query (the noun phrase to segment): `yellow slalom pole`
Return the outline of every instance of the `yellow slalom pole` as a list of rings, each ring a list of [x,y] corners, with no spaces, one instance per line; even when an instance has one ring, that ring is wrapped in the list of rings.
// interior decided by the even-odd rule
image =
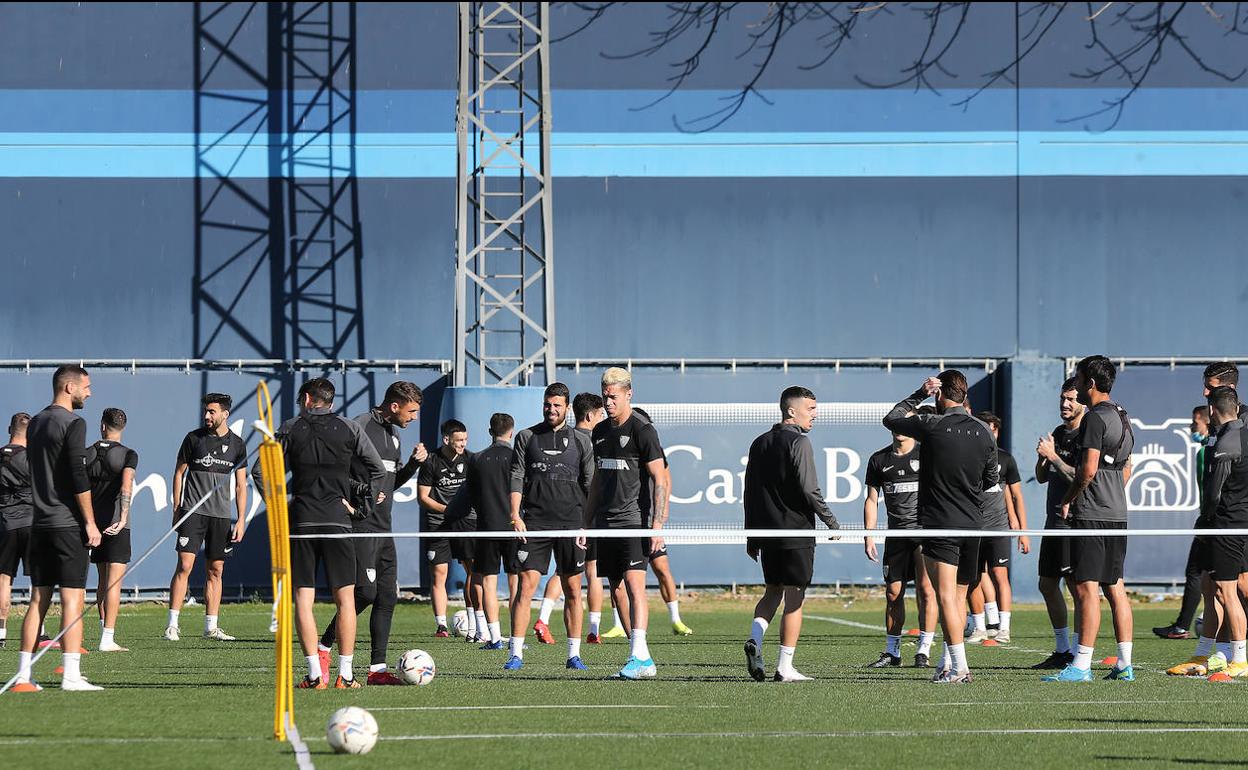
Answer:
[[[273,439],[274,431],[271,397],[266,383],[262,379],[257,386],[257,399],[260,421],[267,430],[259,451],[259,458],[263,480],[263,493],[266,505],[272,569],[272,581],[277,623],[275,638],[275,675],[274,738],[285,741],[287,718],[293,725],[293,686],[291,656],[292,640],[292,590],[290,582],[290,561],[289,530],[284,459],[281,446]]]

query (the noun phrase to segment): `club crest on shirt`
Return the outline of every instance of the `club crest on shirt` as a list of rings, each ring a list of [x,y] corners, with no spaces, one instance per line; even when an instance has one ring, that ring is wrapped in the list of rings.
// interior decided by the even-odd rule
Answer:
[[[464,469],[464,465],[463,463],[459,463],[456,465],[456,469],[457,473],[463,473]]]
[[[365,573],[367,578],[370,583],[374,583],[376,578],[376,570],[371,568],[366,568]]]
[[[400,439],[396,436],[392,435],[390,438],[395,449],[398,449],[400,445]]]
[[[619,443],[621,448],[625,447],[629,443],[630,436],[626,435],[619,436]]]
[[[920,461],[917,459],[910,459],[909,463],[911,470],[915,472],[918,472],[920,468]]]
[[[1169,419],[1157,425],[1149,425],[1136,418],[1130,419],[1136,442],[1131,458],[1133,470],[1126,487],[1128,506],[1130,511],[1190,511],[1199,509],[1199,492],[1196,473],[1197,457],[1201,445],[1191,440],[1188,428],[1190,420],[1186,417]]]
[[[565,448],[567,448],[569,444],[569,440],[566,436],[563,440],[563,444]]]

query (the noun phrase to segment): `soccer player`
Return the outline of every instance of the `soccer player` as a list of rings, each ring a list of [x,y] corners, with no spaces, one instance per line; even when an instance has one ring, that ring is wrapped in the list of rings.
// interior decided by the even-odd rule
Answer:
[[[1187,639],[1192,638],[1191,628],[1203,594],[1204,557],[1200,538],[1193,538],[1185,568],[1185,585],[1179,614],[1174,623],[1152,629],[1154,634],[1163,639]],[[1191,440],[1201,445],[1196,454],[1195,472],[1203,503],[1203,482],[1205,443],[1210,434],[1208,405],[1202,405],[1193,409],[1190,430]]]
[[[508,528],[511,508],[512,438],[514,419],[509,414],[496,413],[491,416],[489,430],[492,442],[488,448],[469,457],[464,485],[446,513],[448,518],[454,515],[451,510],[457,507],[476,511],[475,529],[482,531],[502,531]],[[510,540],[482,539],[473,543],[470,578],[480,598],[477,626],[478,636],[484,643],[481,650],[501,650],[505,647],[501,634],[498,600],[498,574],[508,560]]]
[[[602,394],[607,418],[593,428],[592,437],[596,468],[586,507],[587,520],[591,517],[597,527],[613,529],[638,529],[643,523],[640,497],[647,492],[643,479],[643,470],[654,478],[651,528],[660,530],[668,520],[670,491],[663,467],[665,456],[653,424],[633,412],[631,375],[626,369],[614,367],[606,370],[601,379]],[[662,537],[603,538],[598,545],[599,569],[608,580],[617,602],[628,598],[630,617],[630,656],[617,677],[625,679],[656,677],[656,668],[647,644],[648,604],[645,588],[646,553],[663,547]]]
[[[283,422],[275,437],[282,447],[289,475],[289,512],[292,535],[347,534],[352,530],[351,518],[358,513],[349,502],[353,494],[352,467],[360,464],[372,489],[382,489],[386,479],[386,467],[360,424],[331,412],[336,389],[330,380],[320,377],[307,380],[299,389],[300,415]],[[326,689],[328,671],[322,671],[314,611],[317,568],[322,568],[334,599],[337,621],[336,636],[339,648],[339,674],[333,686],[337,689],[356,689],[361,687],[353,672],[353,655],[357,623],[355,604],[356,554],[351,539],[327,538],[319,539],[291,539],[291,570],[298,637],[308,665],[308,674],[297,686],[302,689]],[[255,463],[252,473],[257,488],[264,488],[260,462]]]
[[[1079,640],[1074,660],[1058,674],[1044,677],[1044,681],[1091,681],[1091,661],[1100,621],[1098,586],[1109,602],[1118,646],[1118,660],[1105,679],[1133,682],[1132,651],[1133,617],[1122,579],[1127,546],[1126,538],[1112,534],[1127,529],[1127,505],[1125,489],[1131,473],[1130,457],[1135,442],[1126,412],[1109,398],[1117,374],[1113,363],[1104,356],[1087,356],[1076,365],[1076,385],[1081,403],[1088,407],[1081,426],[1078,446],[1080,451],[1075,478],[1061,501],[1062,513],[1076,529],[1107,531],[1111,535],[1074,538],[1071,547],[1073,574],[1076,585]]]
[[[0,451],[0,648],[5,645],[7,634],[7,620],[11,605],[12,579],[17,576],[19,565],[24,568],[23,574],[30,575],[28,548],[33,514],[30,469],[26,446],[28,424],[31,418],[28,413],[20,412],[12,415],[8,428],[9,442]]]
[[[782,421],[752,441],[745,471],[743,502],[746,529],[815,529],[816,516],[830,529],[839,529],[839,522],[829,510],[818,483],[813,449],[807,436],[817,417],[817,400],[811,391],[797,385],[784,389],[779,400]],[[746,548],[747,556],[761,564],[766,588],[754,611],[750,639],[744,644],[748,673],[757,682],[767,678],[762,651],[764,635],[783,599],[784,604],[778,662],[773,679],[778,682],[811,681],[793,667],[794,652],[800,635],[804,597],[813,576],[814,538],[749,538]]]
[[[403,486],[413,477],[428,454],[422,443],[416,445],[407,460],[403,462],[400,440],[396,430],[405,428],[418,418],[423,396],[421,389],[412,382],[396,381],[387,388],[380,405],[355,418],[381,459],[386,473],[380,488],[369,487],[367,471],[359,461],[352,464],[352,477],[356,485],[356,505],[367,509],[367,516],[352,520],[353,531],[359,533],[392,533],[393,491]],[[352,540],[356,556],[355,609],[358,615],[371,605],[370,630],[371,661],[366,681],[367,685],[402,685],[402,680],[387,671],[388,646],[394,610],[397,603],[397,557],[393,538],[360,538]],[[337,617],[327,624],[318,646],[322,669],[328,671],[332,646],[336,638]]]
[[[202,545],[206,562],[204,639],[232,642],[236,639],[218,626],[224,564],[244,535],[247,509],[246,446],[242,438],[230,430],[228,422],[232,401],[230,395],[211,393],[202,397],[203,426],[186,434],[178,452],[173,479],[173,520],[175,524],[194,508],[193,513],[178,527],[176,545],[178,560],[170,585],[170,605],[164,638],[175,642],[180,640],[179,619],[194,563]]]
[[[1237,417],[1239,402],[1235,390],[1225,385],[1213,389],[1208,396],[1211,420],[1216,427],[1210,453],[1206,453],[1205,492],[1202,502],[1202,523],[1213,531],[1248,527],[1248,432],[1242,419]],[[1212,535],[1205,538],[1206,568],[1215,584],[1216,598],[1222,609],[1223,622],[1233,655],[1220,678],[1225,679],[1248,676],[1248,659],[1245,654],[1248,625],[1238,588],[1241,575],[1245,570],[1245,552],[1248,537]],[[1216,672],[1211,678],[1220,677]]]
[[[882,421],[888,430],[917,439],[920,447],[919,520],[923,529],[981,529],[983,524],[983,502],[985,491],[998,483],[996,444],[988,427],[970,415],[965,405],[968,387],[964,374],[956,370],[947,370],[927,380],[911,396],[895,405]],[[978,538],[961,538],[930,538],[923,540],[922,553],[939,604],[945,647],[942,664],[931,681],[944,684],[971,682],[963,641],[967,589],[979,573]],[[918,405],[929,396],[935,397],[937,414],[918,414]]]
[[[63,668],[62,690],[93,691],[103,689],[88,682],[81,674],[82,623],[68,621],[83,617],[86,579],[89,568],[89,549],[100,545],[101,533],[96,526],[86,468],[86,423],[73,412],[82,408],[92,393],[88,371],[76,365],[59,366],[53,377],[53,403],[29,420],[27,435],[32,488],[33,512],[29,549],[32,591],[31,605],[23,621],[18,673],[13,692],[36,692],[43,689],[32,680],[32,661],[40,630],[50,604],[54,587],[59,586],[64,628],[62,632]]]
[[[905,585],[914,582],[920,629],[919,647],[914,660],[915,667],[930,667],[930,653],[938,611],[935,594],[925,569],[919,540],[890,536],[885,541],[882,566],[886,589],[886,648],[870,667],[877,668],[902,665],[900,647],[905,621]],[[893,432],[891,445],[873,453],[867,463],[865,481],[867,492],[864,507],[864,529],[876,529],[879,498],[883,494],[889,530],[918,530],[918,491],[920,462],[917,444],[913,438]],[[875,540],[868,536],[864,541],[865,555],[873,562],[880,562]]]
[[[601,644],[600,629],[604,595],[602,581],[599,575],[597,565],[597,542],[591,538],[587,543],[586,564],[585,572],[589,629],[586,638],[586,644]],[[602,398],[597,394],[585,392],[577,395],[573,401],[573,409],[576,422],[576,431],[587,439],[591,439],[593,428],[605,418]],[[558,585],[559,581],[549,581]]]
[[[137,453],[121,443],[127,420],[126,412],[116,408],[104,409],[100,426],[101,438],[87,451],[87,473],[92,485],[92,506],[96,523],[102,534],[101,543],[91,551],[90,561],[98,566],[97,601],[102,630],[99,648],[100,652],[127,652],[115,640],[115,627],[121,599],[122,577],[131,558],[130,511],[134,480],[139,458]]]
[[[583,615],[580,600],[581,579],[587,559],[587,544],[584,539],[540,537],[543,530],[576,529],[585,526],[585,502],[594,474],[594,455],[589,437],[566,424],[570,393],[565,384],[556,382],[546,388],[543,403],[543,422],[521,431],[516,438],[512,467],[510,524],[515,531],[529,533],[517,547],[522,569],[518,598],[512,609],[511,655],[503,668],[513,671],[522,667],[525,630],[528,621],[532,596],[553,555],[556,575],[564,596],[564,623],[568,642],[567,669],[586,670],[580,656]]]
[[[1070,529],[1070,522],[1062,515],[1061,502],[1075,477],[1079,454],[1078,440],[1086,408],[1079,402],[1076,378],[1069,378],[1061,386],[1059,396],[1059,412],[1062,422],[1051,433],[1037,441],[1035,474],[1038,482],[1047,485],[1045,529]],[[1040,592],[1044,599],[1055,640],[1055,652],[1031,668],[1039,670],[1061,670],[1072,662],[1076,645],[1072,642],[1065,599],[1062,593],[1061,582],[1064,578],[1076,608],[1078,600],[1072,577],[1070,538],[1046,537],[1041,540],[1038,567]]]
[[[1010,537],[981,538],[980,545],[981,575],[987,575],[993,588],[995,600],[985,600],[984,607],[987,623],[983,626],[984,616],[976,615],[976,625],[973,636],[966,639],[967,643],[981,642],[991,637],[1001,644],[1009,644],[1011,639],[1012,594],[1009,571],[1013,543]],[[985,529],[1017,530],[1026,528],[1026,513],[1021,490],[1021,476],[1016,462],[1011,454],[1000,448],[998,443],[998,484],[988,489],[985,496]],[[995,443],[1000,441],[1001,420],[994,413],[984,411],[977,414],[979,420],[989,426]],[[1022,536],[1019,543],[1021,553],[1026,554],[1030,551],[1029,538]]]
[[[417,478],[418,499],[422,510],[421,530],[431,532],[441,529],[445,521],[446,508],[464,482],[469,455],[466,451],[468,439],[467,427],[459,420],[449,419],[441,425],[442,446],[422,463]],[[439,638],[449,637],[446,618],[448,601],[446,584],[452,553],[450,540],[446,538],[425,539],[425,554],[429,565],[432,582],[431,597],[436,626],[435,636]],[[470,627],[469,642],[476,638],[476,622],[467,585],[465,592]]]

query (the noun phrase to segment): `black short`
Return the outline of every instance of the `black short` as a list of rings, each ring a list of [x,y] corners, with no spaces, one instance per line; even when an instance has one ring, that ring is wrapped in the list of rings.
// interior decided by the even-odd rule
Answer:
[[[205,557],[208,561],[225,561],[233,551],[233,545],[230,540],[233,525],[230,519],[218,517],[212,517],[196,513],[191,515],[177,530],[176,549],[179,553],[198,554],[202,544]]]
[[[522,571],[536,571],[542,574],[547,572],[553,554],[555,562],[555,573],[560,576],[569,576],[582,574],[587,560],[587,551],[578,547],[575,538],[546,538],[528,537],[526,543],[520,543],[517,547],[517,555]]]
[[[1214,581],[1231,581],[1238,580],[1239,575],[1246,571],[1245,552],[1248,547],[1248,537],[1240,536],[1206,536],[1199,538],[1203,543],[1204,568],[1211,573]]]
[[[1011,558],[1013,537],[986,537],[980,539],[979,550],[979,558],[982,571],[1002,567],[1008,568]]]
[[[1071,545],[1072,571],[1075,582],[1095,582],[1105,585],[1111,585],[1122,579],[1127,547],[1127,538],[1122,536],[1089,536],[1073,538]],[[1076,519],[1073,523],[1073,529],[1119,531],[1128,529],[1125,522],[1088,521]]]
[[[1072,575],[1071,538],[1065,537],[1045,537],[1041,540],[1039,553],[1038,574],[1040,578],[1059,579]],[[1054,527],[1054,529],[1066,529],[1066,527]]]
[[[917,557],[921,556],[921,545],[918,539],[889,537],[885,541],[882,563],[883,575],[885,583],[901,582],[903,584],[913,582],[916,577],[915,563]]]
[[[980,562],[978,554],[979,538],[967,537],[965,538],[927,538],[922,541],[922,552],[925,558],[958,567],[957,574],[957,583],[970,585],[975,582],[979,574]]]
[[[813,579],[814,547],[785,548],[769,547],[760,548],[760,558],[765,584],[769,586],[786,586],[804,588],[808,587]]]
[[[453,557],[449,540],[444,538],[437,539],[424,539],[424,544],[426,561],[432,566],[444,564],[449,564]]]
[[[473,563],[473,572],[482,575],[497,575],[501,570],[511,574],[517,571],[518,566],[516,555],[517,548],[515,539],[507,538],[481,539],[476,541]]]
[[[354,544],[356,568],[355,586],[380,585],[386,581],[397,582],[397,559],[395,546],[393,538],[361,538],[348,541]]]
[[[663,558],[668,556],[667,546],[665,542],[661,548],[656,550],[650,548],[651,540],[647,538],[645,541],[646,549],[646,558],[652,562],[660,558]]]
[[[587,555],[586,553],[587,562],[596,562],[598,559],[598,549],[597,540],[590,538],[587,543]]]
[[[19,561],[23,567],[23,574],[30,576],[30,562],[28,550],[32,527],[26,526],[6,530],[0,536],[0,574],[17,577]]]
[[[649,538],[625,538],[603,538],[598,546],[598,574],[612,581],[622,580],[627,571],[646,571],[646,554]]]
[[[129,528],[124,528],[114,536],[103,535],[100,545],[91,550],[90,562],[94,564],[128,564],[131,559],[131,532]]]
[[[89,564],[89,552],[83,532],[76,528],[44,529],[32,528],[29,545],[31,585],[39,587],[85,588]]]
[[[292,578],[295,588],[315,588],[317,583],[317,571],[318,565],[323,569],[329,589],[336,590],[345,586],[356,585],[356,551],[354,543],[351,539],[295,539],[290,541]]]

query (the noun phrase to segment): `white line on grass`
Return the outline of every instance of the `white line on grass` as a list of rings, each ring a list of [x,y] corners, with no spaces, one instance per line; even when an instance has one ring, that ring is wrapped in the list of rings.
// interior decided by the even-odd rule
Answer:
[[[1041,700],[1023,701],[985,701],[963,702],[936,702],[913,704],[919,707],[968,706],[1034,705],[1048,705],[1052,704],[1065,706],[1070,705],[1158,705],[1200,703],[1205,704],[1210,702],[1206,699],[1160,700],[1094,700],[1078,701],[1062,700],[1050,702]]]
[[[846,626],[882,632],[886,630],[883,626],[869,624],[832,617],[804,614],[803,617],[808,619],[834,623]]]
[[[712,705],[667,705],[649,704],[639,705],[617,704],[595,704],[587,705],[553,704],[525,705],[445,706],[387,707],[373,708],[369,711],[465,711],[549,709],[554,710],[585,709],[726,709],[730,706]]]
[[[547,739],[626,738],[640,739],[741,738],[748,739],[771,738],[791,739],[796,738],[842,738],[953,737],[1021,735],[1130,734],[1183,734],[1248,733],[1248,727],[1192,727],[1188,728],[1043,728],[940,730],[814,731],[810,732],[790,731],[665,732],[657,733],[587,732],[423,735],[383,736],[382,741],[409,741]]]

